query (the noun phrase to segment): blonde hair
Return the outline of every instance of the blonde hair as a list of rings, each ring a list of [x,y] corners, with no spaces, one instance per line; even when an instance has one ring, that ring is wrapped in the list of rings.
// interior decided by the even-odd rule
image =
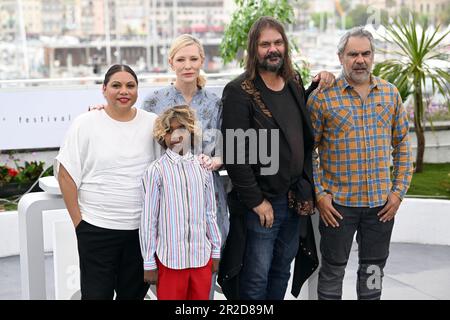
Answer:
[[[195,37],[189,34],[183,34],[179,36],[173,41],[169,51],[169,59],[172,60],[177,52],[181,49],[187,46],[191,45],[195,45],[198,47],[201,59],[204,61],[205,59],[205,54],[204,49],[200,41]],[[203,75],[199,75],[197,79],[197,85],[199,88],[203,88],[206,83],[206,79]]]
[[[191,135],[191,144],[193,148],[197,143],[201,143],[201,131],[200,127],[196,123],[195,110],[186,105],[178,105],[168,109],[159,116],[156,120],[154,125],[153,134],[154,138],[158,141],[159,144],[165,148],[167,148],[164,140],[165,136],[171,129],[170,122],[173,120],[177,120]]]

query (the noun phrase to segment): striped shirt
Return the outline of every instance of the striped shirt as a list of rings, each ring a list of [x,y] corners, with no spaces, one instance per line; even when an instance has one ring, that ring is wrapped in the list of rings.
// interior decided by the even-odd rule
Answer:
[[[220,259],[220,234],[216,220],[216,205],[212,173],[201,167],[199,161],[190,152],[182,156],[168,149],[162,157],[151,164],[143,177],[144,206],[141,218],[140,241],[145,270],[156,270],[155,254],[164,266],[173,269],[183,269],[206,266],[210,258]]]
[[[369,94],[364,103],[358,94],[342,75],[336,81],[335,85],[321,93],[317,91],[310,95],[308,102],[308,107],[310,111],[314,130],[316,151],[313,156],[313,167],[317,200],[321,199],[327,193],[332,194],[334,201],[339,204],[352,207],[373,207],[382,206],[387,200],[388,194],[392,192],[402,199],[406,193],[412,177],[412,157],[408,135],[408,124],[407,115],[396,86],[372,75]],[[391,159],[391,151],[393,164],[392,181],[390,171]]]

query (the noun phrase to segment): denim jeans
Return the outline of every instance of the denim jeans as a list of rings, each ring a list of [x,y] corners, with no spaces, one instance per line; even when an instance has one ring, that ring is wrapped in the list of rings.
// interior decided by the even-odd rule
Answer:
[[[342,284],[355,232],[357,232],[356,239],[358,245],[359,267],[357,273],[357,298],[363,300],[375,300],[380,299],[383,274],[383,270],[389,254],[389,244],[394,223],[394,219],[388,222],[380,222],[377,213],[384,207],[367,208],[347,207],[333,203],[334,208],[343,216],[343,220],[338,220],[339,227],[326,227],[321,219],[319,229],[321,235],[320,248],[322,256],[318,282],[318,299],[342,299]]]
[[[240,298],[246,300],[283,300],[290,275],[290,270],[291,264],[298,250],[299,244],[299,217],[294,211],[289,209],[286,195],[270,201],[274,211],[274,222],[272,228],[261,227],[258,215],[252,211],[247,212],[247,234],[246,247],[242,269],[240,275]]]

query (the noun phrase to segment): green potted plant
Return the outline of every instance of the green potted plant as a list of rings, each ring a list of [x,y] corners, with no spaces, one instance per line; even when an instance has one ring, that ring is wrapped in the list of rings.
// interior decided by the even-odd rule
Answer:
[[[23,166],[19,166],[15,161],[16,168],[13,168],[6,165],[0,165],[0,198],[6,198],[23,194],[36,182],[41,175],[44,176],[51,175],[51,167],[44,172],[44,162],[30,161],[32,162],[25,161]],[[31,191],[41,191],[37,183]]]

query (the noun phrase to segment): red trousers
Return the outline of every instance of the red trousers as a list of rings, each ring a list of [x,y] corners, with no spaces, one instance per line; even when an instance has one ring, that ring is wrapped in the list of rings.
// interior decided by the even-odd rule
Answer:
[[[197,268],[179,269],[171,269],[166,267],[156,258],[158,269],[157,298],[159,300],[209,300],[209,294],[211,289],[212,267],[212,259],[209,260],[206,266]]]

